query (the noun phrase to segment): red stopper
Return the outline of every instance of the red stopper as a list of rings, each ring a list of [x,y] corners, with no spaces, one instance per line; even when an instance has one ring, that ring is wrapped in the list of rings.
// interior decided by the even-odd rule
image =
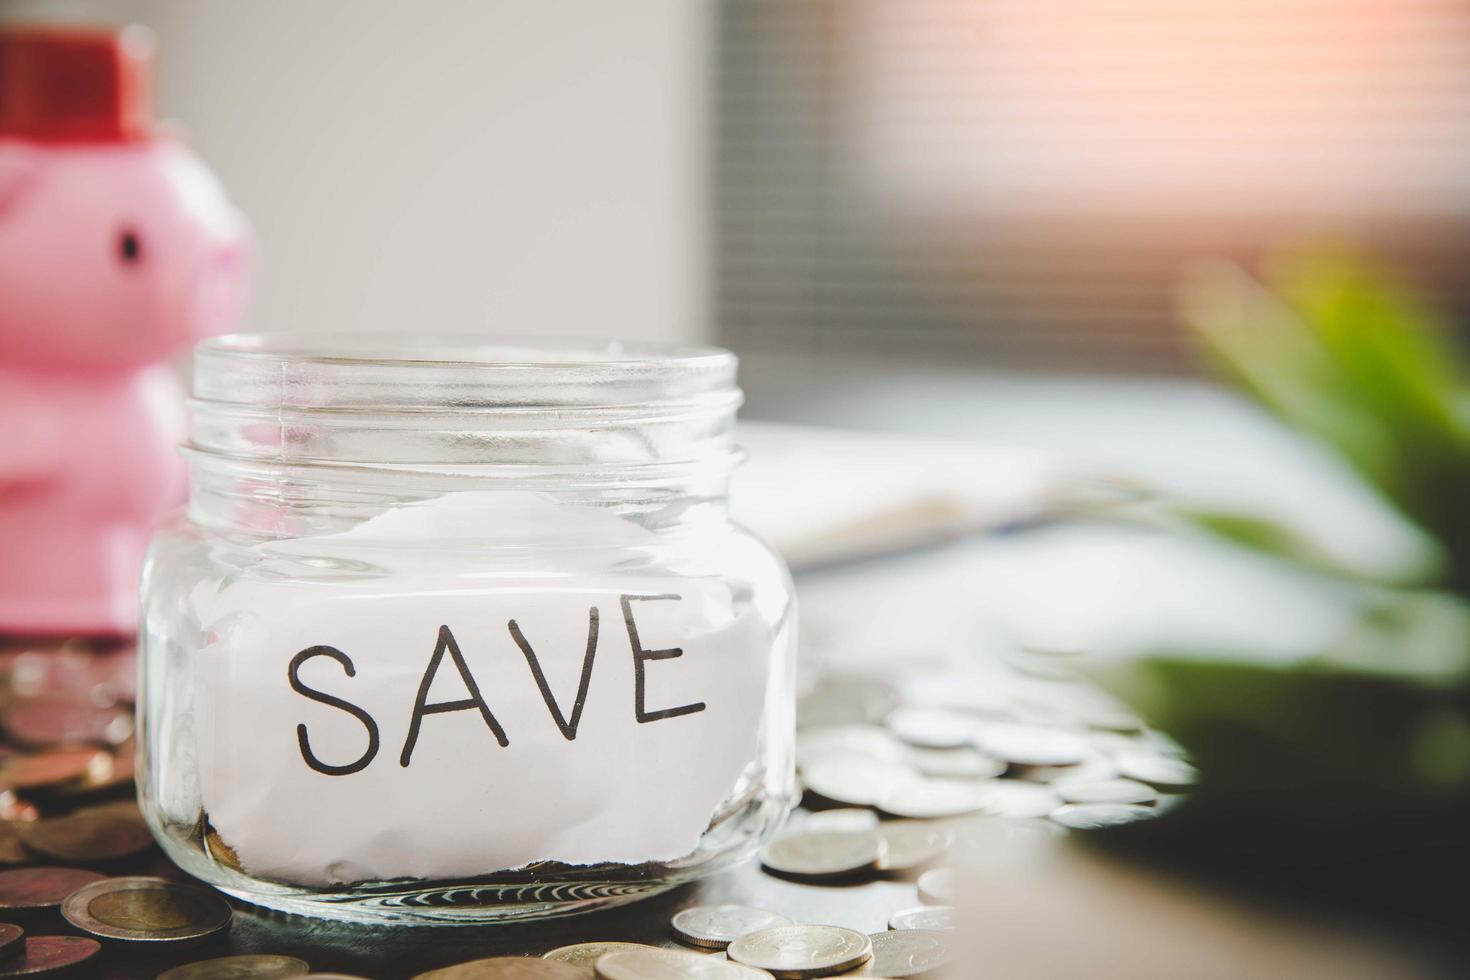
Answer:
[[[145,138],[153,133],[152,74],[154,45],[151,33],[137,26],[118,30],[60,27],[15,27],[0,29],[0,135],[41,141],[64,142],[118,141]]]

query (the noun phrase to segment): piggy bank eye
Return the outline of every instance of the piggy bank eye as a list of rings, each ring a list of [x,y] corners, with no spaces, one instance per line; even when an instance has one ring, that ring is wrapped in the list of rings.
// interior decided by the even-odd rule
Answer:
[[[119,233],[117,239],[117,250],[120,261],[125,265],[131,265],[140,262],[142,258],[142,246],[138,234],[132,228],[124,228]]]

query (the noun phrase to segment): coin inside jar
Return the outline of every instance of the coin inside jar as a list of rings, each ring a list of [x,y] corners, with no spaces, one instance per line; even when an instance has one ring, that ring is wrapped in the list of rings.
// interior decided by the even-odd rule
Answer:
[[[533,957],[510,956],[480,959],[433,970],[416,975],[412,980],[587,980],[588,972],[586,968],[559,961]]]
[[[872,941],[865,934],[841,927],[821,925],[794,925],[769,928],[745,935],[731,943],[727,951],[730,959],[748,966],[767,971],[777,978],[807,978],[828,976],[848,971],[868,961],[872,954]]]
[[[802,879],[829,879],[847,877],[878,868],[886,852],[886,845],[875,832],[845,832],[827,831],[800,834],[778,839],[767,846],[762,853],[761,861],[766,870],[778,875]]]
[[[79,889],[62,902],[62,915],[73,926],[94,936],[128,941],[181,943],[199,941],[224,929],[232,917],[229,905],[215,893],[199,886],[149,877],[122,877],[100,880]]]
[[[103,875],[83,869],[48,867],[27,867],[0,872],[0,910],[32,910],[58,907],[71,894],[81,887],[103,880]]]
[[[276,980],[280,978],[303,977],[311,972],[307,962],[298,958],[284,955],[260,954],[219,957],[191,963],[176,967],[159,974],[157,980]]]
[[[697,954],[657,948],[645,948],[609,952],[595,962],[596,975],[603,980],[741,980],[744,975],[735,965]]]
[[[644,944],[612,941],[579,943],[559,947],[543,954],[543,959],[566,963],[576,966],[592,967],[599,958],[610,952],[632,949],[646,949],[657,948]]]
[[[69,975],[84,968],[90,969],[90,964],[101,952],[101,944],[92,939],[69,936],[26,937],[21,952],[0,962],[0,977],[49,976]]]
[[[703,948],[721,950],[741,936],[761,929],[792,924],[790,919],[761,909],[739,905],[716,905],[712,906],[695,906],[682,910],[673,917],[671,925],[677,939],[688,945]]]

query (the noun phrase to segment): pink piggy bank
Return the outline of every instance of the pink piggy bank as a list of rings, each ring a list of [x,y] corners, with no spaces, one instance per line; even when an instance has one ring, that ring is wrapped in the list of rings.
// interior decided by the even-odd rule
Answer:
[[[137,33],[35,30],[0,31],[0,543],[0,634],[120,634],[137,628],[137,580],[146,543],[161,519],[184,499],[184,471],[176,448],[182,437],[183,398],[169,360],[201,337],[227,331],[237,322],[246,286],[246,227],[213,177],[184,146],[154,131],[147,102],[151,46]]]

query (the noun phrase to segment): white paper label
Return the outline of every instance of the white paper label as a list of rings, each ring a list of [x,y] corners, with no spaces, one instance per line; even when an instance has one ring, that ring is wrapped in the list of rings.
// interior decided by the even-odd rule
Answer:
[[[397,878],[459,878],[548,861],[581,864],[672,860],[690,853],[756,753],[767,681],[771,637],[752,613],[737,616],[727,587],[717,580],[658,575],[558,577],[477,583],[425,571],[406,577],[306,582],[243,577],[195,600],[210,642],[196,654],[194,705],[201,794],[210,823],[253,876],[311,885]]]

